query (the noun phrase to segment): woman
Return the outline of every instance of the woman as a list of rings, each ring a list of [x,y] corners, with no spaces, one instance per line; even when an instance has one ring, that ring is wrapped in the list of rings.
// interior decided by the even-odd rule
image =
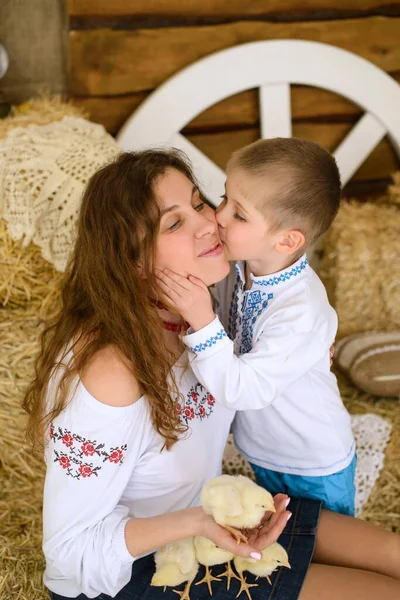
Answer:
[[[64,281],[62,310],[42,337],[42,349],[36,364],[36,377],[26,393],[25,406],[30,415],[28,432],[33,440],[44,441],[47,472],[44,493],[44,552],[47,560],[44,580],[54,600],[116,597],[120,600],[143,598],[177,598],[172,589],[149,588],[154,568],[152,552],[163,544],[192,535],[201,535],[242,556],[256,556],[279,536],[288,549],[293,570],[276,574],[272,588],[263,580],[252,591],[252,598],[321,599],[376,598],[378,594],[393,598],[400,593],[400,546],[398,538],[371,525],[330,513],[321,513],[314,556],[315,563],[307,570],[313,551],[320,506],[312,501],[290,502],[293,517],[288,523],[287,499],[283,494],[275,498],[276,514],[249,538],[252,543],[239,545],[198,506],[203,483],[218,474],[233,413],[219,405],[193,377],[179,335],[185,326],[181,318],[161,305],[153,271],[165,268],[195,275],[210,285],[224,278],[230,268],[223,255],[213,210],[204,202],[188,165],[178,152],[148,151],[134,154],[122,154],[116,162],[101,169],[90,181],[82,202],[76,243]],[[234,598],[238,590],[233,583],[229,592],[222,582],[215,586],[215,597]],[[191,599],[209,597],[205,586],[192,587]]]

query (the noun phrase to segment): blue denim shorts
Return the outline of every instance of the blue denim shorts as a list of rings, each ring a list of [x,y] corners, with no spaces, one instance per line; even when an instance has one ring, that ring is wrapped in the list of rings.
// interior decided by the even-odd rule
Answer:
[[[278,541],[284,546],[288,553],[291,569],[281,567],[270,576],[271,586],[265,578],[260,578],[256,581],[256,577],[247,572],[244,574],[247,582],[251,584],[257,583],[257,587],[250,588],[251,600],[297,600],[306,576],[313,554],[321,506],[321,501],[305,499],[292,499],[287,509],[292,512],[292,516]],[[178,596],[170,587],[164,592],[162,587],[151,587],[150,582],[155,570],[153,554],[133,562],[131,581],[113,598],[117,600],[177,600]],[[226,579],[222,578],[219,582],[212,582],[213,600],[234,600],[239,592],[239,582],[235,579],[231,580],[230,590],[226,590]],[[194,585],[204,577],[205,571],[201,565],[198,575],[192,585],[189,593],[191,600],[209,600],[210,595],[206,584]],[[220,565],[211,568],[212,575],[217,576],[225,571],[226,565]],[[51,599],[56,600],[68,600],[65,597],[51,592]],[[111,600],[111,596],[101,594],[94,600]],[[80,594],[76,600],[88,600],[87,596]],[[243,591],[240,598],[247,598]],[[176,587],[183,590],[184,584]]]
[[[321,476],[308,476],[287,474],[266,469],[250,463],[256,477],[256,482],[274,495],[280,492],[286,494],[291,497],[300,497],[321,500],[323,508],[339,513],[351,516],[355,516],[355,496],[356,492],[355,483],[355,475],[357,458],[356,454],[349,466],[342,470],[331,475]]]

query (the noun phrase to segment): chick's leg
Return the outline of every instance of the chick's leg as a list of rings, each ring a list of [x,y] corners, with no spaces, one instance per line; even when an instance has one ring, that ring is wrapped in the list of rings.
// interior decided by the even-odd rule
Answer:
[[[211,597],[212,593],[212,589],[211,582],[214,581],[221,581],[218,577],[214,577],[211,573],[211,572],[208,566],[205,566],[205,574],[204,578],[195,584],[196,586],[202,583],[207,583],[210,595]]]
[[[240,580],[241,580],[239,576],[235,573],[232,567],[231,561],[227,561],[227,568],[225,572],[220,575],[220,577],[226,577],[227,579],[227,590],[231,589],[230,588],[231,579],[234,578]]]
[[[254,587],[258,587],[258,585],[256,584],[248,584],[245,579],[243,573],[239,573],[240,577],[239,577],[241,584],[239,591],[236,597],[237,598],[240,596],[243,591],[245,592],[249,600],[252,600],[249,590],[249,588]]]
[[[189,580],[185,585],[184,590],[182,591],[176,590],[172,590],[179,595],[181,600],[190,600],[189,592],[191,584],[192,584],[193,580]]]
[[[222,527],[231,533],[231,534],[236,540],[238,544],[241,542],[248,543],[248,539],[246,535],[245,535],[240,531],[228,525],[224,524],[225,525],[221,525]]]

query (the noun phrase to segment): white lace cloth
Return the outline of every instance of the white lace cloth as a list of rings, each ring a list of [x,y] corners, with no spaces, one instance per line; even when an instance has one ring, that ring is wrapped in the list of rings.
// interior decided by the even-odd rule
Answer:
[[[32,241],[40,247],[44,258],[60,271],[65,269],[67,259],[74,240],[76,220],[84,187],[90,176],[102,166],[116,157],[121,150],[114,139],[99,125],[91,123],[81,118],[65,117],[61,120],[45,125],[31,125],[26,128],[13,128],[4,140],[0,140],[0,216],[8,222],[8,231],[13,240],[24,238],[22,245],[26,246]]]
[[[365,505],[378,478],[383,465],[386,447],[390,437],[392,425],[385,419],[373,414],[351,415],[352,427],[356,442],[356,447],[358,459],[355,478],[356,490],[355,504],[356,508],[356,516],[360,516]],[[223,472],[231,474],[241,473],[254,479],[252,470],[248,462],[239,454],[234,445],[232,436],[230,434],[225,451],[223,465]]]

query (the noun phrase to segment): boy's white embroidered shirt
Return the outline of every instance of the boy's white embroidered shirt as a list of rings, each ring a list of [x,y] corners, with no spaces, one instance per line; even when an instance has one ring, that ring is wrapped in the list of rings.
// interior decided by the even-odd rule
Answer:
[[[251,287],[245,291],[244,263],[233,264],[229,275],[215,290],[219,316],[208,326],[183,338],[191,354],[191,366],[199,380],[222,405],[238,410],[232,428],[237,447],[251,463],[280,472],[312,476],[332,474],[348,466],[353,458],[355,450],[349,415],[342,402],[335,377],[330,368],[330,347],[334,341],[337,329],[337,315],[329,304],[324,286],[303,256],[293,266],[271,276],[253,277]]]
[[[148,404],[144,396],[128,407],[116,407],[100,403],[87,391],[79,380],[71,401],[59,416],[51,423],[45,457],[47,468],[44,492],[43,523],[43,548],[46,559],[45,584],[51,591],[67,597],[75,597],[82,593],[91,598],[105,593],[113,597],[131,578],[132,563],[135,559],[127,550],[124,533],[126,523],[130,517],[150,517],[181,509],[200,505],[200,492],[206,481],[220,474],[223,452],[234,412],[219,405],[194,376],[190,368],[183,368],[188,356],[186,352],[174,369],[183,399],[178,409],[189,430],[169,451],[160,452],[164,440],[152,427]],[[56,377],[49,388],[50,397],[55,388]]]

